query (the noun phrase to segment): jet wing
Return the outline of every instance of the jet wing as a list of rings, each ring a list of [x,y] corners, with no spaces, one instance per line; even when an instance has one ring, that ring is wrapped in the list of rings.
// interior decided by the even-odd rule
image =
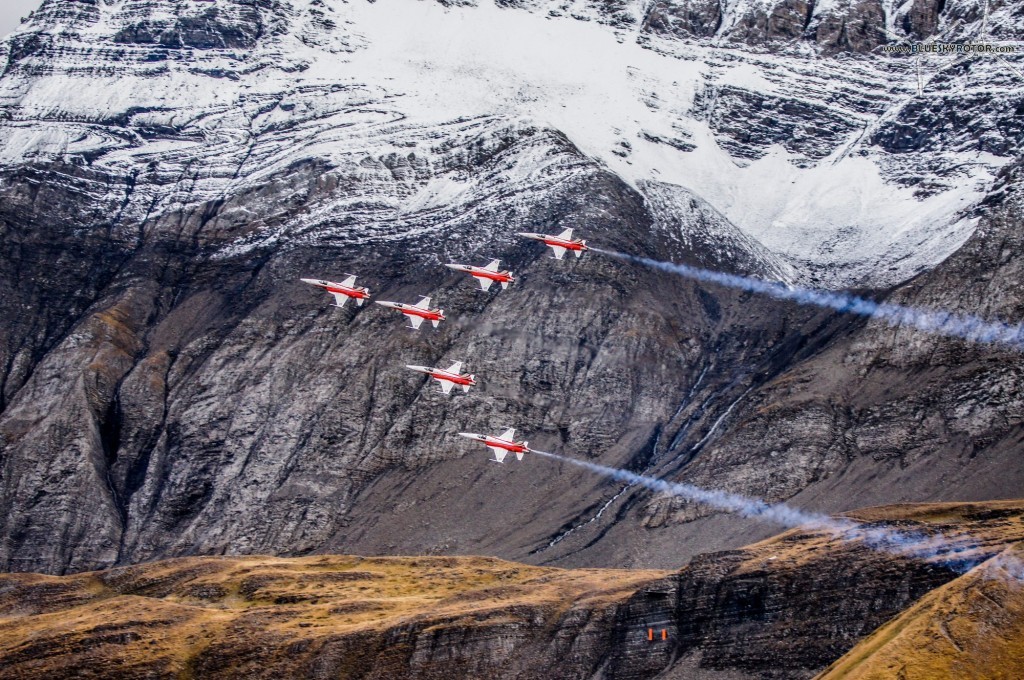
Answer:
[[[489,447],[494,453],[496,462],[502,463],[508,452],[505,450],[498,447]]]
[[[481,287],[483,291],[488,291],[493,282],[492,280],[484,277],[477,277],[478,282],[479,282]]]
[[[560,246],[554,245],[550,245],[554,252],[555,259],[561,260],[566,252],[566,248]]]
[[[565,230],[560,234],[559,234],[558,238],[566,240],[572,240],[573,229],[569,228]]]
[[[462,361],[455,361],[449,368],[445,369],[448,373],[461,374],[462,365]]]
[[[500,435],[499,434],[499,438],[509,441],[512,441],[515,433],[515,428],[510,428]]]
[[[412,328],[417,329],[419,328],[423,321],[423,317],[416,316],[412,315],[407,315],[410,320]]]
[[[332,294],[335,299],[335,306],[339,307],[343,307],[349,298],[345,295],[341,293],[333,292]]]
[[[358,278],[354,275],[350,275],[349,277],[344,280],[341,284],[343,286],[350,287],[350,288],[355,286],[356,278]]]
[[[421,300],[413,306],[425,310],[429,310],[429,307],[431,299],[429,296],[421,297]]]
[[[500,264],[500,260],[495,259],[482,268],[490,271],[498,273]]]
[[[438,379],[444,394],[449,394],[454,386],[454,383],[446,380],[442,380]]]

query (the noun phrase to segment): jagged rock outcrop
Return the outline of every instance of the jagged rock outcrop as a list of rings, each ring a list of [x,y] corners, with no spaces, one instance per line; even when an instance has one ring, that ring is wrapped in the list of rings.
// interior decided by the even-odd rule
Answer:
[[[945,4],[945,0],[913,0],[906,12],[901,17],[902,26],[907,35],[918,40],[922,40],[931,37],[939,26],[940,14]]]
[[[848,4],[842,4],[832,7],[831,11],[823,12],[809,21],[808,32],[819,46],[828,53],[844,52],[867,53],[874,51],[877,47],[889,41],[889,37],[885,34],[886,18],[884,4],[879,0],[856,0]]]
[[[684,38],[706,38],[714,36],[720,28],[722,21],[722,6],[720,0],[707,0],[688,2],[673,2],[669,0],[655,0],[644,21],[643,30],[656,34]]]
[[[783,0],[772,5],[766,10],[756,6],[749,6],[730,29],[728,35],[730,40],[744,44],[761,45],[770,41],[785,41],[796,40],[802,36],[808,17],[812,5],[802,0]]]
[[[726,86],[709,89],[695,96],[694,109],[706,117],[708,125],[717,135],[718,143],[736,158],[758,159],[777,144],[798,157],[818,161],[832,154],[848,137],[855,128],[855,123],[833,107],[780,97],[768,96],[740,88]]]

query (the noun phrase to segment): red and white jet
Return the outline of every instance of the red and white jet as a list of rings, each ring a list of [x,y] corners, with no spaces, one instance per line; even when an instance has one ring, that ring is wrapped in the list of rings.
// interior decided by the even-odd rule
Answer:
[[[584,239],[572,239],[573,228],[570,228],[565,230],[557,236],[534,233],[521,232],[517,235],[543,242],[546,245],[551,247],[554,252],[555,259],[561,260],[566,251],[573,251],[577,258],[581,257],[584,251],[589,250]]]
[[[500,260],[495,259],[485,266],[481,267],[459,264],[447,264],[446,266],[451,269],[457,271],[465,272],[477,279],[483,291],[488,291],[493,282],[499,282],[505,290],[514,279],[512,272],[507,270],[500,271]]]
[[[429,367],[413,365],[407,365],[406,367],[412,370],[420,372],[430,376],[439,382],[444,394],[449,394],[454,386],[461,386],[464,392],[468,392],[472,386],[476,386],[475,376],[471,374],[461,374],[462,365],[462,361],[456,361],[448,369],[441,369]]]
[[[435,328],[446,318],[445,317],[442,309],[431,309],[429,308],[431,298],[427,296],[421,296],[420,301],[413,305],[387,301],[376,301],[377,304],[390,308],[398,310],[405,315],[408,316],[411,323],[411,328],[418,329],[424,320],[430,320]]]
[[[522,461],[524,453],[530,451],[527,441],[517,442],[513,441],[515,430],[514,428],[510,428],[499,436],[482,435],[473,433],[457,433],[461,436],[478,441],[483,443],[494,452],[495,456],[494,461],[501,464],[509,452],[515,453],[518,460]]]
[[[370,297],[370,292],[368,288],[356,286],[355,283],[357,277],[354,275],[350,275],[343,282],[339,283],[324,280],[310,279],[304,278],[300,281],[320,287],[325,289],[334,296],[335,302],[334,306],[343,307],[350,297],[356,300],[357,305],[362,306],[365,300]]]

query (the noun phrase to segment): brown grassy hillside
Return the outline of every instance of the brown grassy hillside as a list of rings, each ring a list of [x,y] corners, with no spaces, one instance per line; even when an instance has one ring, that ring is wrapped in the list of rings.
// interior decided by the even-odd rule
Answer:
[[[55,677],[350,677],[370,672],[372,678],[406,674],[411,665],[426,677],[452,672],[459,676],[500,672],[530,665],[516,656],[531,630],[565,633],[565,652],[587,660],[587,650],[575,649],[591,635],[599,638],[616,606],[640,587],[664,577],[666,572],[538,568],[481,557],[372,558],[320,556],[294,559],[264,557],[180,559],[64,577],[24,574],[0,575],[0,678]]]
[[[645,678],[806,680],[828,668],[823,679],[1024,678],[1024,587],[1003,575],[999,560],[1024,543],[1024,501],[993,502],[902,505],[864,509],[848,515],[866,524],[921,535],[943,535],[961,556],[983,564],[961,576],[959,564],[893,554],[816,529],[793,529],[745,548],[700,556],[680,571],[569,570],[522,565],[484,557],[195,557],[60,577],[24,573],[0,575],[0,680],[31,678],[319,678],[367,680],[489,678],[638,680]]]
[[[1021,579],[1020,565],[1024,563],[1024,553],[1019,549],[1009,549],[965,575],[928,594],[915,605],[876,631],[817,677],[821,680],[889,680],[893,678],[961,678],[1001,680],[1024,678],[1024,583]]]

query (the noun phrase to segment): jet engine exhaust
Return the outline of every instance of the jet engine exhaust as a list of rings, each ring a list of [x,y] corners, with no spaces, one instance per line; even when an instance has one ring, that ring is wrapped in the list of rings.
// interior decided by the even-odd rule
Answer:
[[[990,557],[966,554],[980,545],[969,537],[955,537],[917,532],[897,531],[886,527],[868,526],[855,521],[803,510],[782,503],[770,504],[762,500],[728,492],[708,489],[684,483],[672,482],[594,463],[534,449],[531,453],[571,464],[620,481],[635,483],[654,491],[703,503],[720,510],[780,525],[787,528],[801,527],[825,531],[842,541],[861,541],[870,549],[902,557],[934,561],[956,573],[965,573]],[[1024,561],[1004,553],[993,558],[1003,572],[1018,581],[1024,581]]]
[[[635,263],[696,280],[769,296],[802,304],[833,309],[840,312],[860,315],[883,321],[894,327],[909,326],[928,333],[938,334],[979,343],[1000,344],[1024,352],[1024,326],[985,321],[978,317],[924,309],[917,309],[891,303],[882,303],[845,293],[788,286],[782,283],[719,272],[601,249],[591,246],[591,250],[621,260]]]

